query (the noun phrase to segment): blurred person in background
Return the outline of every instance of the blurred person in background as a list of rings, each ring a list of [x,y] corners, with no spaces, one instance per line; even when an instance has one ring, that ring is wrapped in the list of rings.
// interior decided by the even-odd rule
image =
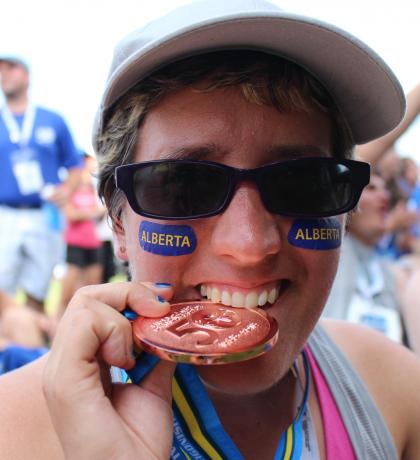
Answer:
[[[0,374],[16,369],[41,356],[47,352],[47,347],[49,343],[53,325],[49,318],[44,314],[36,311],[32,308],[18,303],[15,299],[4,291],[0,290]]]
[[[40,313],[29,307],[18,303],[15,298],[0,289],[0,349],[6,345],[12,343],[30,347],[41,346],[45,345],[45,335],[48,330],[48,318],[45,314]]]
[[[416,273],[418,265],[413,258],[407,259],[407,254],[411,255],[416,251],[417,243],[418,214],[413,202],[417,189],[418,172],[415,161],[401,156],[396,149],[395,144],[411,125],[420,111],[420,84],[407,95],[407,110],[404,118],[400,125],[386,135],[356,148],[356,156],[371,163],[374,168],[369,186],[362,193],[358,210],[350,215],[338,270],[323,316],[337,319],[348,320],[370,326],[397,341],[402,342],[414,349],[419,341],[420,327],[413,329],[412,325],[416,322],[417,308],[412,302],[415,297],[411,275]],[[403,263],[393,262],[405,254]]]
[[[373,162],[375,168],[380,174],[386,183],[390,181],[396,175],[397,175],[402,166],[402,160],[400,155],[398,151],[393,147],[391,147],[383,153],[383,154],[377,161]]]
[[[394,130],[382,137],[363,145],[358,146],[356,150],[356,156],[363,160],[370,162],[381,174],[390,192],[391,205],[387,220],[387,232],[378,244],[378,249],[381,254],[392,259],[398,259],[404,256],[403,263],[406,269],[413,270],[418,266],[416,253],[420,248],[420,217],[419,213],[420,203],[420,195],[417,183],[418,178],[417,165],[414,160],[402,157],[396,149],[396,143],[412,125],[420,112],[420,83],[407,94],[407,108],[406,113],[402,121]]]
[[[82,286],[101,283],[102,278],[101,251],[102,242],[99,237],[97,230],[97,221],[104,216],[105,209],[100,202],[95,188],[93,174],[96,169],[97,164],[94,156],[83,153],[84,165],[79,185],[74,189],[67,202],[62,209],[67,222],[64,237],[67,246],[66,259],[67,267],[66,272],[62,280],[61,311],[59,315],[64,312],[65,307],[68,303],[76,290]]]
[[[379,256],[376,250],[377,245],[387,231],[387,219],[390,206],[390,194],[386,187],[384,179],[376,172],[372,172],[369,185],[363,190],[359,203],[358,209],[350,215],[347,228],[347,233],[343,239],[342,251],[335,280],[323,313],[324,317],[351,321],[369,326],[381,332],[398,342],[402,342],[404,337],[404,329],[400,309],[400,300],[398,288],[390,262]]]
[[[388,220],[388,234],[380,244],[380,250],[382,253],[385,248],[385,254],[391,256],[392,258],[399,259],[404,256],[414,256],[409,258],[415,260],[420,253],[420,225],[419,218],[420,202],[419,189],[417,184],[418,180],[418,168],[416,163],[412,158],[406,157],[400,157],[399,166],[394,175],[388,179],[387,186],[390,192],[391,200],[391,211]]]
[[[110,282],[112,278],[118,274],[126,271],[121,263],[117,259],[114,252],[112,230],[108,213],[106,213],[99,221],[97,225],[97,233],[102,242],[102,245],[100,258],[102,269],[102,277],[101,282],[104,283]]]
[[[6,101],[0,112],[0,152],[3,158],[0,171],[0,288],[13,295],[20,288],[26,293],[26,304],[42,312],[53,269],[58,260],[63,243],[60,228],[53,223],[41,194],[47,185],[49,187],[48,206],[60,207],[65,204],[80,175],[79,156],[67,125],[61,116],[49,110],[34,105],[29,98],[30,75],[27,63],[18,57],[10,56],[0,56],[0,69],[1,87]],[[67,169],[68,175],[64,181],[60,180],[59,171],[63,168]]]

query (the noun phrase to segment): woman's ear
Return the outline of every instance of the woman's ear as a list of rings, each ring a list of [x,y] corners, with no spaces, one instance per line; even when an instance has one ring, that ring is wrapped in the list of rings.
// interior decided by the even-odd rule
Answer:
[[[128,261],[126,246],[126,242],[125,231],[122,222],[120,218],[114,218],[112,224],[114,239],[114,249],[116,257],[120,260],[124,261]]]

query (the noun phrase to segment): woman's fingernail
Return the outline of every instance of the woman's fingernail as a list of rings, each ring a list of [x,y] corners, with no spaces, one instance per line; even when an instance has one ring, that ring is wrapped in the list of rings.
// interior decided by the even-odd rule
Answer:
[[[162,296],[158,295],[157,294],[156,299],[157,301],[161,303],[165,303],[166,302],[166,298],[165,300]]]
[[[127,307],[128,308],[124,309],[121,313],[129,320],[132,321],[136,319],[138,315],[134,311]]]
[[[161,287],[170,287],[171,285],[170,283],[158,282],[154,284],[156,285],[154,286]]]

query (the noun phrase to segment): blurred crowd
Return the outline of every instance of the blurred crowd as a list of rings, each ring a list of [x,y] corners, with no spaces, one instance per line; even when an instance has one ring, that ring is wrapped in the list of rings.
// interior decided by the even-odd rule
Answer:
[[[124,270],[115,259],[111,242],[112,234],[104,207],[97,196],[95,178],[96,160],[93,154],[78,149],[64,119],[59,114],[34,103],[30,96],[30,69],[28,63],[18,56],[0,56],[0,80],[5,102],[0,109],[0,150],[2,157],[0,174],[0,373],[18,367],[45,352],[52,340],[57,324],[74,292],[81,286],[108,282],[118,273],[124,274]],[[48,310],[47,299],[51,300]]]
[[[95,177],[96,159],[90,152],[80,152],[76,147],[64,120],[57,114],[33,104],[29,97],[30,70],[26,62],[15,56],[0,57],[1,87],[6,98],[0,119],[0,151],[4,159],[0,173],[0,373],[17,367],[45,352],[53,337],[56,326],[75,290],[84,285],[108,282],[117,274],[126,277],[126,270],[115,259],[112,246],[112,234],[105,211],[96,194]],[[358,148],[355,156],[372,164],[371,182],[363,191],[358,208],[348,216],[338,273],[323,317],[356,322],[378,330],[420,354],[420,189],[418,163],[411,157],[405,157],[397,151],[397,141],[411,125],[420,111],[420,84],[407,95],[407,114],[402,124],[386,136]],[[53,282],[57,285],[54,310],[46,312],[46,299]]]
[[[356,157],[371,164],[371,175],[370,184],[363,190],[357,209],[348,216],[347,227],[342,246],[342,254],[336,278],[323,316],[330,318],[353,321],[373,328],[385,334],[392,339],[404,344],[420,355],[420,198],[419,169],[414,157],[406,157],[397,151],[397,142],[412,124],[420,112],[420,84],[407,95],[407,110],[403,122],[389,134],[370,143],[357,147]]]

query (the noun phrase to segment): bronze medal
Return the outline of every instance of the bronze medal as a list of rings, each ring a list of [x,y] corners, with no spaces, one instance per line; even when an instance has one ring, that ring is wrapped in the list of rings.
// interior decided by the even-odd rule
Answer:
[[[166,360],[196,364],[220,364],[245,360],[261,355],[273,347],[278,337],[278,329],[277,322],[262,309],[235,308],[206,301],[201,302],[194,301],[172,304],[170,313],[160,318],[151,318],[139,317],[133,321],[133,331],[135,343],[145,350]]]

